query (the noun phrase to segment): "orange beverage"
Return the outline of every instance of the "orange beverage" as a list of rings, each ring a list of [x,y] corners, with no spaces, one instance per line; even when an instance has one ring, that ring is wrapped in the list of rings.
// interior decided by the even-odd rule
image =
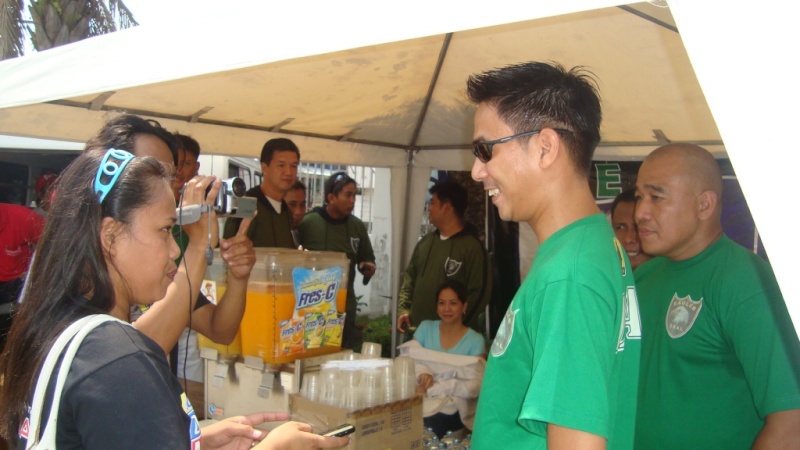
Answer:
[[[286,283],[280,284],[255,283],[251,282],[248,286],[247,301],[243,318],[241,324],[243,354],[249,356],[256,356],[268,362],[275,362],[274,359],[280,355],[278,346],[279,340],[279,321],[292,318],[294,309],[294,297],[291,284]]]
[[[306,348],[303,324],[307,314],[318,313],[324,317],[329,310],[344,312],[347,292],[347,260],[343,254],[327,252],[302,252],[282,250],[274,253],[267,253],[263,264],[259,261],[253,271],[248,287],[246,307],[240,330],[242,338],[242,355],[258,357],[268,363],[278,364],[291,362],[297,359],[335,352],[339,350],[339,346],[320,346],[316,348]],[[300,301],[296,295],[299,291]]]

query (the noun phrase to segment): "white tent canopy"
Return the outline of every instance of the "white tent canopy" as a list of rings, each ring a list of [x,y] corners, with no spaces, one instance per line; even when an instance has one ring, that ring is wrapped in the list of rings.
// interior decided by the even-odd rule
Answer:
[[[759,185],[769,176],[771,188],[789,181],[790,164],[775,164],[788,140],[790,114],[780,115],[779,101],[794,105],[798,95],[784,87],[755,82],[761,75],[741,59],[757,50],[762,61],[782,61],[790,43],[799,41],[781,2],[769,0],[755,9],[746,5],[699,0],[670,2],[670,11],[645,4],[616,7],[612,1],[567,0],[559,2],[494,2],[490,4],[409,1],[397,5],[369,2],[237,2],[226,12],[190,11],[170,29],[149,29],[145,26],[96,38],[0,64],[0,133],[83,142],[100,127],[106,110],[123,109],[158,119],[167,128],[195,136],[209,153],[257,156],[264,140],[287,135],[297,142],[305,160],[392,167],[393,204],[420,204],[430,169],[468,169],[473,161],[468,149],[473,108],[464,97],[464,82],[469,74],[525,60],[554,60],[566,66],[584,65],[597,76],[604,107],[603,138],[597,159],[639,159],[665,140],[696,142],[721,155],[726,151],[734,165],[795,319],[800,324],[800,282],[791,279],[788,262],[797,249],[788,232]],[[755,130],[748,111],[771,111],[768,134]],[[402,252],[399,241],[393,247],[393,267],[401,267],[414,241],[407,238]],[[395,227],[418,222],[421,211],[409,210],[405,216],[396,213]],[[236,32],[227,36],[217,32],[223,23],[235,24]]]

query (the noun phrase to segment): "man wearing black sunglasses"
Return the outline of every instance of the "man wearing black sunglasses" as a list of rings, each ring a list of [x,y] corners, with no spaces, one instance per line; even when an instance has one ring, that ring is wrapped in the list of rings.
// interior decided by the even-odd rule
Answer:
[[[559,65],[533,62],[506,67],[470,77],[467,84],[468,95],[477,106],[474,122],[474,155],[473,178],[481,182],[503,220],[529,223],[535,234],[539,245],[534,263],[508,309],[493,342],[479,400],[472,443],[474,449],[495,449],[499,442],[513,442],[517,448],[580,449],[632,449],[633,440],[641,335],[632,271],[626,255],[606,219],[594,202],[588,179],[593,153],[600,140],[601,107],[592,74],[578,68],[567,71]]]

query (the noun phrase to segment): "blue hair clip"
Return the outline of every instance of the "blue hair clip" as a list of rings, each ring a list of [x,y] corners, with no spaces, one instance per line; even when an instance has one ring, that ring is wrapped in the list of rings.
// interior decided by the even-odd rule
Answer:
[[[104,156],[98,169],[94,185],[95,191],[98,195],[100,205],[111,190],[122,172],[130,160],[134,159],[134,155],[124,150],[109,149]],[[102,181],[106,176],[107,182]]]

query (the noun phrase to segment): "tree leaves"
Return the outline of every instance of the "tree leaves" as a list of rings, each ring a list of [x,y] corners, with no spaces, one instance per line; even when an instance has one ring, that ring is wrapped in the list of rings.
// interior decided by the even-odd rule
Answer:
[[[130,10],[125,6],[122,0],[31,0],[29,8],[34,28],[26,27],[22,18],[22,8],[25,0],[0,0],[0,53],[0,60],[22,55],[24,51],[23,41],[26,30],[30,35],[35,50],[40,51],[99,35],[138,25]]]

